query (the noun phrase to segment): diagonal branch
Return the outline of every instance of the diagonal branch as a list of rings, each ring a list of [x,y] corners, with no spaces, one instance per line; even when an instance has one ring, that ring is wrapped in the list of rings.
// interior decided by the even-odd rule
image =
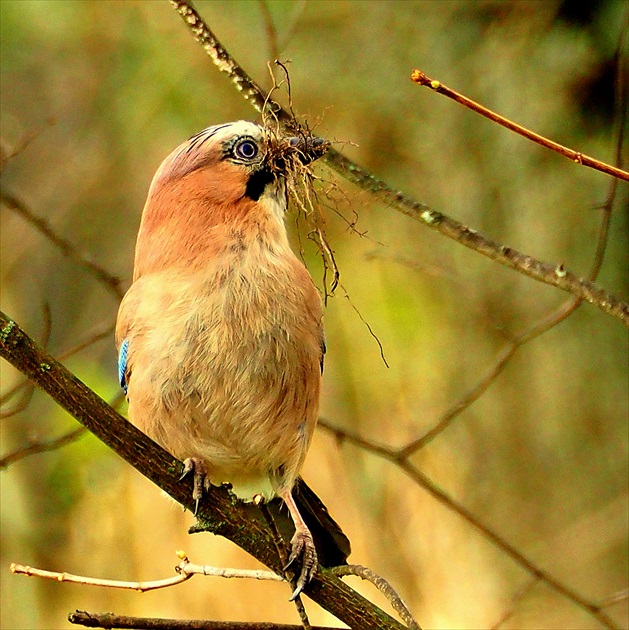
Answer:
[[[445,96],[508,129],[538,144],[570,159],[574,162],[594,169],[624,180],[629,182],[629,173],[617,167],[602,162],[596,159],[564,146],[534,132],[485,107],[437,81],[430,78],[420,70],[414,69],[411,75],[411,80],[421,86],[429,87],[434,91]]]
[[[501,264],[543,283],[557,287],[593,304],[606,313],[621,320],[625,325],[629,327],[629,304],[621,300],[602,287],[567,270],[564,265],[544,262],[499,243],[487,237],[440,212],[434,210],[400,191],[393,189],[385,182],[350,160],[334,149],[330,149],[323,159],[329,167],[357,186],[373,195],[376,199],[469,248]],[[189,0],[169,0],[190,30],[220,71],[226,73],[236,88],[257,112],[269,113],[290,129],[294,129],[297,125],[288,112],[275,102],[268,98],[262,89],[244,70],[220,43]]]
[[[336,427],[324,419],[319,418],[318,425],[330,433],[340,441],[346,441],[370,452],[396,465],[417,485],[425,490],[438,502],[460,516],[489,541],[508,556],[519,566],[525,570],[533,577],[539,580],[569,600],[592,616],[606,628],[616,629],[617,625],[603,610],[604,606],[589,600],[547,571],[483,522],[466,507],[442,489],[410,461],[404,452],[364,438],[355,433]]]
[[[67,256],[94,276],[108,288],[120,300],[124,294],[121,285],[121,279],[111,274],[105,269],[83,256],[72,243],[56,234],[48,222],[35,214],[16,196],[8,192],[2,191],[0,199],[5,205],[21,216],[32,225],[59,249],[63,255]]]
[[[60,363],[33,341],[12,319],[0,311],[0,355],[51,396],[56,402],[129,463],[183,506],[192,511],[196,508],[192,497],[192,481],[179,481],[184,466],[120,415]],[[236,502],[227,489],[213,487],[201,501],[197,512],[198,518],[204,528],[231,540],[277,573],[282,574],[282,565],[276,551],[272,535],[259,510],[254,506]],[[386,629],[399,630],[405,627],[350,588],[328,570],[320,569],[305,591],[308,596],[351,627],[372,630]]]

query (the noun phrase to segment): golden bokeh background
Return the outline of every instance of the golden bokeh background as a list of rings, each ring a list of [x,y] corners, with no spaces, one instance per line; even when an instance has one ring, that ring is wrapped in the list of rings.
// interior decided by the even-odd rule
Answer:
[[[573,2],[359,1],[218,1],[196,1],[197,8],[229,52],[266,90],[272,86],[267,63],[277,51],[289,64],[294,108],[315,130],[394,187],[511,247],[586,275],[591,267],[610,178],[544,150],[409,80],[414,67],[503,114],[570,147],[608,162],[614,161],[614,58],[628,9],[622,1]],[[2,185],[85,256],[129,284],[139,215],[154,171],[173,147],[207,125],[257,116],[223,75],[219,75],[167,1],[1,0],[0,5],[0,118],[3,156]],[[586,303],[564,322],[520,348],[484,395],[411,459],[440,488],[536,564],[589,601],[597,603],[628,587],[628,407],[627,331],[621,323]],[[486,375],[507,343],[570,296],[506,269],[379,203],[319,165],[319,193],[342,282],[326,309],[327,356],[321,414],[330,424],[383,445],[398,448],[423,435]],[[12,576],[10,562],[110,579],[148,580],[171,576],[177,549],[185,549],[194,563],[257,568],[256,562],[227,541],[208,534],[187,535],[192,518],[93,437],[88,435],[60,449],[25,458],[1,470],[1,626],[7,629],[71,628],[65,616],[73,610],[166,617],[298,623],[286,585],[199,577],[169,590],[140,594]],[[514,604],[513,598],[533,577],[466,520],[436,500],[392,463],[319,429],[303,473],[353,540],[353,562],[369,566],[392,582],[424,628],[490,628],[510,611],[501,628],[599,628],[599,621],[541,581]],[[56,356],[114,323],[118,305],[115,295],[4,204],[1,217],[2,309],[37,339],[45,327],[42,305],[49,304],[52,326],[48,347]],[[2,455],[74,429],[76,422],[39,391],[25,411],[1,420]],[[628,293],[627,185],[619,185],[600,284],[625,300]],[[107,400],[117,396],[116,354],[111,335],[65,360],[66,365]],[[321,284],[321,263],[293,211],[287,220],[315,278]],[[629,627],[627,598],[604,609],[619,627]],[[16,371],[1,362],[2,393],[21,381]],[[313,624],[339,624],[329,615],[307,602]],[[386,609],[387,604],[368,584],[348,581]],[[274,46],[264,13],[269,12],[278,35]],[[388,369],[368,325],[382,344]]]

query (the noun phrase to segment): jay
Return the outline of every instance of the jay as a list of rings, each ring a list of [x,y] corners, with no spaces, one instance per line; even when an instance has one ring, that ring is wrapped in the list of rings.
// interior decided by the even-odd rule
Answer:
[[[299,475],[316,425],[325,346],[320,296],[308,272],[290,248],[284,221],[287,204],[287,180],[298,163],[305,165],[323,156],[329,145],[319,138],[282,138],[255,123],[240,121],[206,128],[173,151],[162,163],[152,181],[142,216],[135,251],[133,283],[121,303],[116,328],[120,381],[128,396],[130,421],[183,462],[185,473],[194,474],[193,498],[198,501],[209,484],[229,483],[237,497],[247,502],[261,496],[277,505],[279,496],[287,508],[294,525],[289,563],[302,562],[292,599],[296,598],[315,573],[318,565],[332,566],[344,563],[350,551],[349,541]]]

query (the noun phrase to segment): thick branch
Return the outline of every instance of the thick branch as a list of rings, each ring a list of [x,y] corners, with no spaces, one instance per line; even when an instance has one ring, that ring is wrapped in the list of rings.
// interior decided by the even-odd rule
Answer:
[[[195,506],[192,497],[192,481],[179,481],[183,465],[126,420],[61,364],[39,346],[12,320],[0,311],[0,355],[51,396],[56,402],[129,463],[183,506],[192,511]],[[199,505],[198,518],[204,528],[228,538],[276,572],[282,575],[282,567],[277,554],[271,533],[258,509],[250,504],[246,505],[236,501],[226,488],[212,488]],[[306,594],[352,628],[371,629],[400,629],[405,627],[376,606],[362,597],[325,569],[321,569],[306,590]]]
[[[457,221],[418,202],[401,192],[394,191],[384,182],[352,162],[338,152],[328,151],[326,162],[349,180],[364,189],[369,190],[379,199],[410,217],[473,250],[505,266],[510,267],[538,281],[555,286],[595,305],[605,312],[619,319],[629,326],[629,304],[619,299],[597,284],[567,270],[562,264],[558,265],[541,261],[490,239]]]
[[[603,288],[570,272],[561,264],[546,263],[497,242],[445,215],[434,210],[403,193],[394,189],[362,167],[351,161],[334,149],[330,149],[322,159],[335,171],[382,202],[446,236],[479,253],[538,281],[555,286],[595,305],[608,314],[619,319],[629,326],[629,304],[622,301]],[[278,104],[267,99],[264,92],[224,48],[201,17],[188,0],[169,0],[220,71],[225,72],[237,88],[258,112],[271,111],[278,120],[290,127],[296,127],[292,117]]]

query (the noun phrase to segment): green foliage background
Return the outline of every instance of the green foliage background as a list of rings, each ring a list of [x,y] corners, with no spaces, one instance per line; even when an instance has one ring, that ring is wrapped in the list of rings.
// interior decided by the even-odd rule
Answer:
[[[574,2],[426,1],[267,2],[278,34],[281,59],[289,59],[294,109],[347,154],[396,187],[511,247],[587,275],[595,251],[600,212],[611,182],[607,176],[573,164],[410,82],[414,67],[544,135],[597,158],[613,162],[614,55],[626,17],[626,3],[614,0],[591,2],[579,13]],[[256,115],[214,68],[166,1],[1,1],[0,6],[0,117],[3,159],[2,184],[95,262],[129,282],[135,236],[148,185],[161,160],[182,140],[208,125]],[[412,459],[427,476],[523,553],[589,600],[600,601],[627,586],[628,438],[627,332],[621,324],[586,304],[568,320],[522,348],[484,396]],[[321,415],[335,425],[382,444],[399,447],[422,435],[489,370],[506,341],[567,299],[567,295],[500,267],[387,208],[320,167],[328,236],[340,267],[342,287],[326,308],[328,351]],[[72,609],[174,617],[297,622],[286,588],[273,584],[195,579],[171,590],[141,595],[11,576],[10,562],[101,577],[146,580],[170,575],[180,547],[196,562],[224,566],[255,566],[254,562],[224,540],[185,534],[192,517],[173,508],[152,486],[89,435],[64,449],[23,459],[1,472],[1,538],[2,628],[60,628]],[[393,583],[425,628],[489,628],[510,608],[513,595],[532,578],[460,517],[438,503],[390,463],[319,430],[303,473],[353,539],[355,563],[368,565]],[[43,329],[41,303],[49,303],[52,315],[51,351],[59,354],[115,320],[118,300],[11,210],[1,208],[2,308],[36,338]],[[229,51],[259,83],[271,88],[267,61],[273,56],[260,2],[197,1],[196,6]],[[596,628],[597,621],[541,583],[513,608],[504,628]],[[26,411],[1,421],[2,455],[36,440],[60,435],[76,425],[40,392]],[[600,283],[616,294],[627,297],[627,185],[620,186]],[[68,359],[68,366],[109,400],[117,392],[114,344],[111,337]],[[316,279],[321,280],[321,264],[304,233],[293,232]],[[629,626],[627,600],[606,609],[620,627]],[[2,363],[2,392],[20,380],[18,374]],[[390,367],[383,365],[378,346],[352,304],[378,336]],[[312,623],[334,623],[312,605]],[[369,597],[382,601],[364,584],[355,584]]]

